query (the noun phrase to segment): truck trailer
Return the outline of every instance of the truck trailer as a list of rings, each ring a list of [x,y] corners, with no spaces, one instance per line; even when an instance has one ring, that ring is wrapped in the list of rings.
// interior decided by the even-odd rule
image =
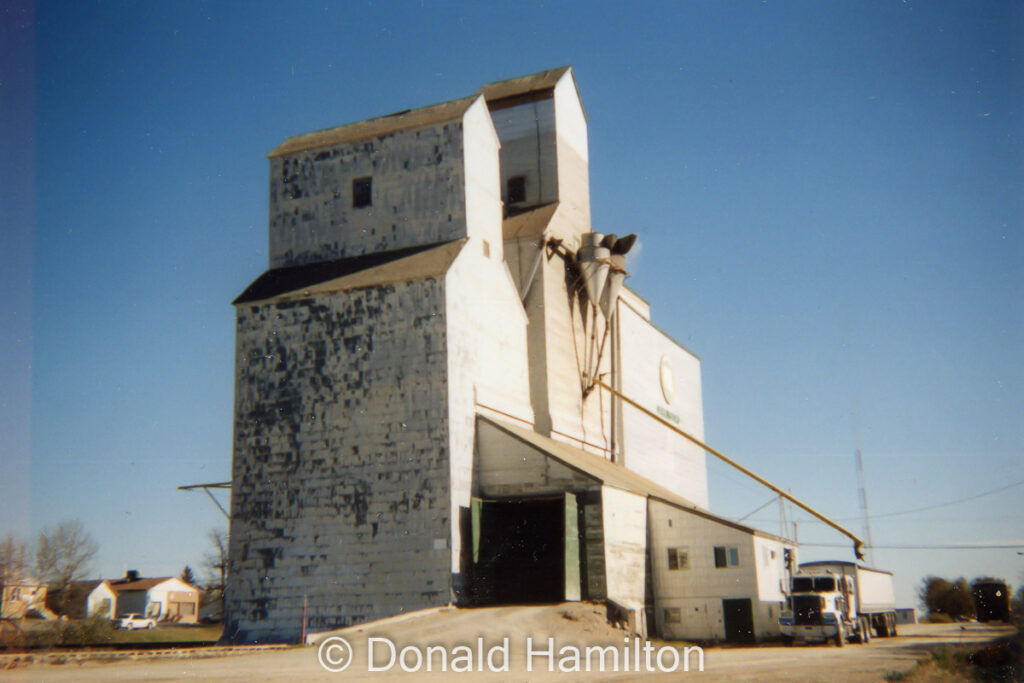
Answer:
[[[819,642],[833,641],[838,647],[849,641],[869,643],[873,634],[879,637],[889,637],[897,635],[895,603],[891,572],[865,567],[852,562],[835,561],[801,563],[791,579],[787,607],[780,615],[779,622],[784,641],[788,644],[794,641]]]
[[[980,622],[996,621],[1011,622],[1011,602],[1010,598],[1011,590],[1009,584],[1001,579],[987,578],[980,578],[971,583],[971,588],[975,606],[977,619]]]

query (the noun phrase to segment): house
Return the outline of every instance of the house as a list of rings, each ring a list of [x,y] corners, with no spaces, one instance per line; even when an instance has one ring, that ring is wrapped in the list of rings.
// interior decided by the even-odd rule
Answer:
[[[100,578],[90,580],[76,580],[63,587],[54,585],[49,587],[46,598],[46,605],[52,612],[61,616],[73,619],[82,619],[91,613],[88,604],[89,597],[96,588],[104,582]]]
[[[0,618],[9,619],[21,619],[31,614],[35,614],[47,618],[52,618],[53,614],[46,608],[47,586],[29,576],[14,576],[0,585]]]
[[[145,578],[139,576],[137,572],[129,571],[123,579],[99,582],[88,595],[85,605],[89,614],[102,614],[112,619],[132,612],[156,619],[187,623],[197,623],[200,593],[199,589],[175,577]]]
[[[270,154],[269,268],[236,298],[235,402],[229,576],[225,605],[225,639],[233,642],[294,641],[304,629],[327,630],[428,607],[590,599],[608,601],[636,631],[669,637],[747,640],[778,633],[776,616],[784,598],[785,557],[796,550],[791,542],[723,519],[709,510],[705,453],[676,430],[704,438],[700,359],[654,325],[650,304],[625,285],[626,255],[637,237],[600,234],[591,228],[587,117],[570,67],[486,85],[469,97],[287,139]]]

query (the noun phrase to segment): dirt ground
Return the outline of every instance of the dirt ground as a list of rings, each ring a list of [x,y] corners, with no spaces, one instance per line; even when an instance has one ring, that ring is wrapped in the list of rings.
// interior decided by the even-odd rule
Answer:
[[[208,659],[171,659],[158,661],[29,666],[0,672],[0,681],[161,681],[194,679],[245,682],[291,680],[378,681],[382,683],[425,681],[678,681],[693,675],[703,681],[881,681],[913,670],[919,660],[929,658],[929,648],[944,644],[982,643],[1013,632],[1009,627],[973,623],[901,626],[899,638],[874,640],[868,645],[785,647],[771,644],[753,647],[709,647],[704,650],[703,674],[698,672],[699,652],[689,651],[689,672],[682,671],[683,644],[654,641],[646,654],[605,622],[603,609],[593,605],[573,603],[559,606],[505,607],[463,610],[447,609],[422,612],[315,637],[321,643],[329,637],[343,637],[352,651],[343,650],[336,641],[286,650]],[[385,639],[394,645],[394,664],[385,670],[371,671],[366,652],[373,638],[375,666],[385,668],[392,656]],[[332,665],[348,664],[346,670],[332,674],[320,665],[318,652]],[[418,652],[422,665],[416,673],[403,671],[399,659],[404,647],[406,667],[415,668]],[[601,653],[595,648],[587,658],[586,648],[605,647],[604,671],[599,671]],[[426,658],[429,653],[433,671],[426,671]],[[469,665],[473,671],[455,671]],[[671,652],[679,652],[679,665]],[[494,670],[488,668],[488,651]],[[449,670],[440,671],[443,662]]]

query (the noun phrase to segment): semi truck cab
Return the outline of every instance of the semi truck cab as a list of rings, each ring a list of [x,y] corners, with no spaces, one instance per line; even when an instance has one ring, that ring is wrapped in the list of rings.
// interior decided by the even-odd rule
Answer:
[[[852,577],[830,572],[813,575],[798,574],[793,577],[787,607],[780,615],[779,622],[785,641],[802,640],[813,642],[833,641],[839,646],[844,645],[847,640],[853,638],[866,641],[870,639],[869,628],[856,614],[856,587]]]

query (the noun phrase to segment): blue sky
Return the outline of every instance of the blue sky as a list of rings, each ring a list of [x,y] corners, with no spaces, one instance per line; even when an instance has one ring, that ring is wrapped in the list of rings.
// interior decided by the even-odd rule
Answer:
[[[4,8],[0,105],[2,204],[0,355],[0,530],[29,536],[42,526],[78,517],[101,545],[96,572],[114,576],[129,566],[154,576],[201,564],[207,530],[224,520],[203,494],[178,492],[176,485],[229,479],[232,417],[233,298],[267,266],[267,153],[287,136],[467,95],[486,82],[573,64],[589,118],[594,229],[642,236],[629,284],[651,302],[656,322],[702,359],[707,441],[859,531],[854,450],[862,447],[871,512],[880,515],[939,504],[1022,482],[1024,305],[1024,9],[1017,3],[902,2],[466,3],[22,2]],[[970,501],[873,521],[876,545],[1024,543],[1022,485]],[[910,606],[922,575],[997,575],[1024,584],[1024,560],[1013,550],[875,551],[876,564],[896,571],[899,601]],[[771,498],[770,492],[710,461],[712,510],[738,518]],[[797,511],[801,542],[844,543]],[[850,555],[845,548],[804,549],[804,560]],[[777,506],[753,516],[768,531],[778,531]]]

